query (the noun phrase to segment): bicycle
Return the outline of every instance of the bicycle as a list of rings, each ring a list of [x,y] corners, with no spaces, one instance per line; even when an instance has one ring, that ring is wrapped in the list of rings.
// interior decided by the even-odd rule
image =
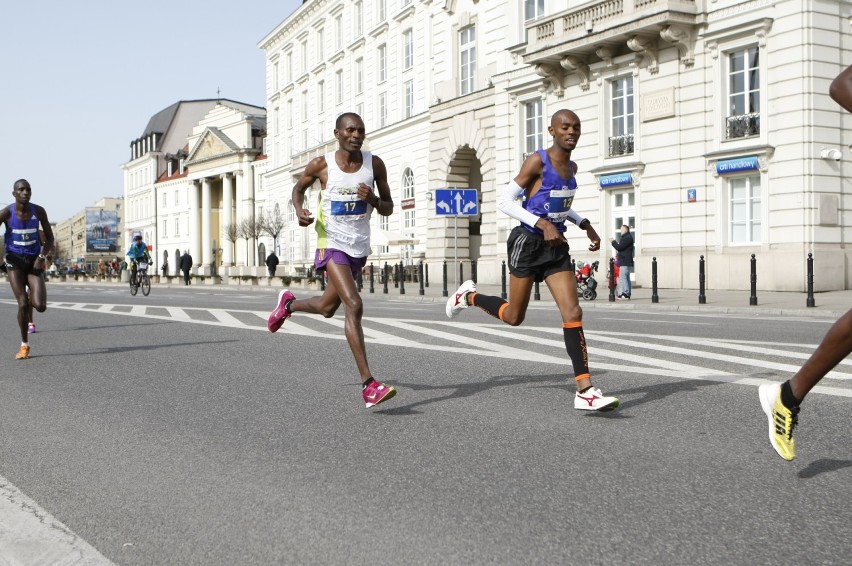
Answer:
[[[136,266],[135,277],[131,274],[130,285],[130,292],[132,296],[136,295],[140,287],[141,287],[144,296],[148,296],[150,292],[150,280],[147,271],[149,264],[145,262],[137,262]]]

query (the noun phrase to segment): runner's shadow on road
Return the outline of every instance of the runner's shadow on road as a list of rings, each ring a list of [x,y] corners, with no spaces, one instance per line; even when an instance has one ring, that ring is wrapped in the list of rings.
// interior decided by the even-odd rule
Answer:
[[[547,387],[562,388],[566,387],[567,381],[564,373],[535,376],[498,376],[481,382],[441,385],[428,385],[420,383],[395,383],[401,388],[417,391],[439,392],[446,391],[446,393],[407,405],[374,411],[381,414],[399,416],[406,416],[422,414],[417,408],[432,404],[455,399],[470,397],[496,388],[539,383],[550,383]]]
[[[841,460],[828,458],[824,458],[812,462],[806,467],[798,472],[798,477],[802,479],[809,479],[821,474],[835,471],[852,466],[852,460]]]
[[[71,352],[39,354],[32,357],[57,357],[80,356],[121,353],[140,351],[150,352],[166,348],[181,348],[187,346],[199,346],[240,342],[236,340],[203,341],[195,342],[169,343],[157,345],[148,344],[136,346],[126,346],[107,348],[93,348],[92,350],[81,352]]]

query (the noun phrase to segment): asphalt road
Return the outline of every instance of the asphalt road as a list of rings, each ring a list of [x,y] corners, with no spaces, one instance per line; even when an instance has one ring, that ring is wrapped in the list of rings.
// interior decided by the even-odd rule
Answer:
[[[601,415],[573,410],[573,386],[557,313],[548,305],[534,305],[520,329],[502,325],[473,308],[448,322],[441,303],[365,296],[365,325],[371,366],[377,377],[398,387],[398,397],[373,410],[364,410],[354,366],[342,333],[343,311],[331,320],[297,314],[274,336],[264,329],[275,294],[199,288],[154,289],[150,297],[131,298],[124,288],[51,287],[49,312],[37,316],[31,360],[14,361],[18,340],[9,286],[0,290],[0,476],[115,564],[840,564],[852,554],[852,417],[852,360],[846,360],[805,402],[798,431],[799,459],[788,464],[771,450],[756,385],[789,377],[818,343],[833,320],[589,309],[584,323],[595,385],[623,400],[621,409]]]

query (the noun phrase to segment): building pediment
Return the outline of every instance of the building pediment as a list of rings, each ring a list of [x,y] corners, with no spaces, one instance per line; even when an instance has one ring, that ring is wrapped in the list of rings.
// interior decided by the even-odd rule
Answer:
[[[237,145],[218,129],[214,127],[209,127],[208,126],[190,151],[187,161],[187,165],[222,157],[236,153],[240,149]]]

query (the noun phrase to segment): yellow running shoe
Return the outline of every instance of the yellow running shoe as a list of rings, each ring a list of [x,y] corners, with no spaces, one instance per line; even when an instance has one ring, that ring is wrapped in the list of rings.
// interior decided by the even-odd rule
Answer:
[[[16,355],[16,359],[28,359],[29,357],[30,348],[31,347],[22,345]]]
[[[770,442],[777,453],[786,460],[791,461],[796,457],[795,439],[793,437],[793,432],[796,426],[799,409],[789,409],[781,403],[780,392],[781,388],[780,384],[764,384],[759,387],[759,396],[762,408],[768,419],[769,433]]]

